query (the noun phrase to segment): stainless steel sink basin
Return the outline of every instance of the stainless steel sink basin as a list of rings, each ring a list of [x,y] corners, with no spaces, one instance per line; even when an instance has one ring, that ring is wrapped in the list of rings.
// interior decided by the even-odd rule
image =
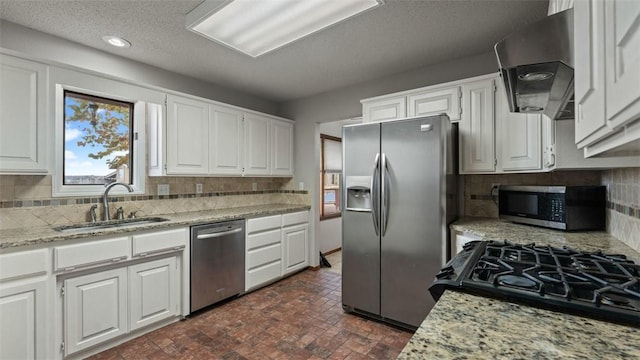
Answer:
[[[164,218],[158,217],[150,217],[148,218],[141,218],[120,220],[108,221],[93,223],[87,223],[75,225],[68,225],[56,227],[52,228],[56,231],[63,232],[78,232],[114,228],[127,227],[131,226],[149,224],[167,221],[169,220]]]

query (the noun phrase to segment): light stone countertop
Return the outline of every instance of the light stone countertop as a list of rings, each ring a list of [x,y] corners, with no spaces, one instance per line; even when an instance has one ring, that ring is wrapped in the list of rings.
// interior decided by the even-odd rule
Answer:
[[[439,300],[400,354],[397,359],[640,359],[640,317],[637,327],[625,326],[574,315],[561,313],[520,304],[447,290]],[[604,232],[564,232],[516,224],[496,219],[474,218],[464,218],[452,223],[451,230],[474,233],[486,240],[506,240],[516,243],[535,243],[541,245],[566,246],[587,251],[602,250],[607,253],[623,254],[639,263],[640,255],[622,242]]]
[[[258,217],[307,210],[311,208],[307,205],[274,204],[212,210],[161,215],[153,216],[168,219],[168,221],[146,224],[142,224],[116,228],[98,229],[87,231],[59,232],[50,227],[23,228],[0,230],[0,249],[5,249],[60,241],[118,234],[144,230],[168,228],[179,226],[187,226],[236,219]]]

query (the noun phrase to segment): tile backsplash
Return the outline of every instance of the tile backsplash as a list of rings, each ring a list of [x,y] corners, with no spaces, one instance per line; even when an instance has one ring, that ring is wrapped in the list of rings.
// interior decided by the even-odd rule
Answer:
[[[269,204],[311,204],[310,197],[307,191],[290,190],[291,178],[234,178],[180,177],[151,177],[146,180],[146,195],[122,196],[110,196],[112,213],[118,207],[122,206],[126,214],[136,211],[138,216],[148,216],[184,212]],[[2,175],[0,179],[0,229],[6,229],[37,226],[64,225],[89,221],[89,209],[92,204],[101,204],[101,198],[96,196],[90,197],[51,198],[51,176]],[[171,195],[157,196],[157,184],[169,184]],[[203,192],[196,194],[196,184],[202,184]],[[99,205],[98,216],[103,216]]]
[[[509,185],[607,185],[607,232],[625,243],[640,253],[640,167],[636,168],[624,168],[598,171],[560,171],[548,173],[524,174],[474,175],[464,175],[464,203],[460,216],[470,216],[498,218],[497,200],[492,197],[490,193],[493,184]]]

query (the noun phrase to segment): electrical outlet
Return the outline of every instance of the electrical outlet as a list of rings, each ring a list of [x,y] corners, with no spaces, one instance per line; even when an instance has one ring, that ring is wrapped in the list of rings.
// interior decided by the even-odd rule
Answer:
[[[203,191],[203,184],[199,183],[197,183],[196,186],[196,194],[201,194]]]
[[[299,190],[304,190],[304,182],[299,182],[298,186]]]
[[[252,184],[252,191],[256,191],[257,189],[257,184],[258,183],[254,182]]]
[[[169,186],[169,184],[158,184],[157,187],[157,193],[159,196],[162,195],[169,195],[170,191]]]

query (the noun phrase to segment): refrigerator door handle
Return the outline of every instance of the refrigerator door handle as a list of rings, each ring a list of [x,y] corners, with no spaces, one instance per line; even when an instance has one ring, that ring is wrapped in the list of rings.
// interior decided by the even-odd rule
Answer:
[[[379,183],[378,179],[380,167],[380,153],[377,153],[374,162],[373,173],[371,181],[371,198],[372,210],[371,210],[374,227],[376,235],[380,234],[378,223],[379,224],[378,216],[379,212],[379,199],[378,201],[379,193],[378,189]]]
[[[389,180],[390,176],[388,172],[388,161],[385,153],[382,154],[381,177],[381,192],[382,212],[381,216],[382,218],[380,223],[381,231],[382,236],[385,236],[387,228],[389,217]]]

